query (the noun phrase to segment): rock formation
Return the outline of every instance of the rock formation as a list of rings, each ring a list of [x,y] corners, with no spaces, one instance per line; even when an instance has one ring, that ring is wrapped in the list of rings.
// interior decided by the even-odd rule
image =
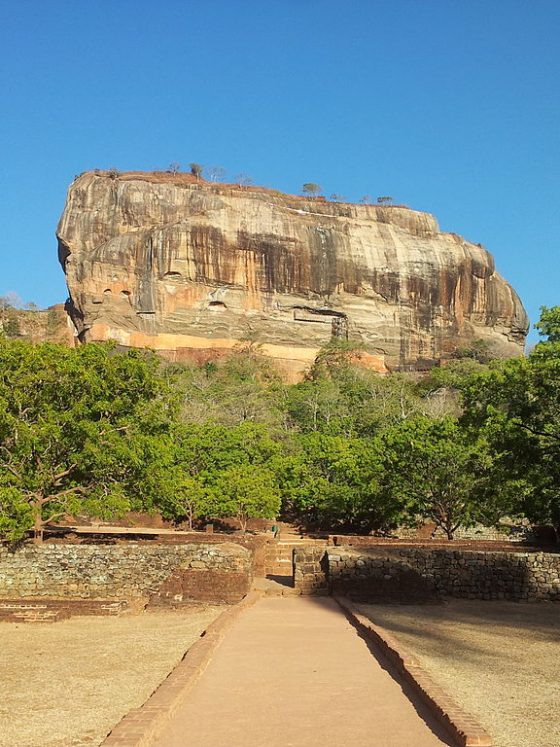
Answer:
[[[75,328],[66,312],[63,304],[57,304],[45,309],[24,309],[11,307],[0,309],[0,332],[8,337],[24,339],[34,343],[51,342],[63,344],[72,347],[75,343]]]
[[[276,359],[293,372],[301,372],[333,336],[359,342],[372,366],[405,370],[425,367],[482,338],[499,356],[521,355],[528,324],[524,308],[511,286],[496,272],[491,255],[480,245],[475,245],[454,234],[440,232],[434,216],[399,206],[356,205],[287,195],[272,190],[208,183],[185,174],[87,172],[76,179],[69,189],[66,205],[58,227],[59,257],[65,272],[70,294],[69,310],[82,341],[113,339],[124,346],[149,346],[176,358],[213,356],[251,339],[265,355]]]

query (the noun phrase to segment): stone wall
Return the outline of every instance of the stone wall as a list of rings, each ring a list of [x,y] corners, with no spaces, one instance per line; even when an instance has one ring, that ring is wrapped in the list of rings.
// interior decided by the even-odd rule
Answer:
[[[105,546],[136,542],[145,546],[166,544],[181,545],[208,545],[233,543],[249,550],[252,557],[252,572],[254,577],[264,577],[266,572],[267,549],[268,545],[274,542],[272,535],[236,534],[192,532],[168,533],[159,534],[156,527],[152,535],[144,531],[135,535],[133,531],[128,531],[126,535],[119,536],[104,534],[101,525],[98,532],[94,526],[88,535],[84,534],[79,535],[79,540],[85,544],[94,541],[99,545],[103,544]]]
[[[329,547],[319,560],[311,551],[304,549],[295,555],[295,569],[296,585],[304,595],[326,586],[333,593],[349,594],[361,598],[397,599],[401,601],[427,601],[440,596],[474,599],[504,599],[520,601],[560,600],[560,554],[542,553],[477,552],[464,550],[413,548],[404,549]]]
[[[449,542],[444,532],[432,523],[427,523],[417,527],[399,527],[389,537],[380,535],[328,535],[329,544],[340,546],[374,546],[396,540],[412,544],[440,544]],[[534,528],[520,524],[518,525],[509,525],[506,530],[478,525],[469,528],[461,527],[454,533],[453,545],[464,543],[471,544],[474,540],[478,543],[497,543],[510,545],[514,548],[521,543],[533,543],[539,541]],[[555,543],[548,541],[548,545]]]
[[[128,543],[116,545],[45,544],[41,546],[25,545],[14,551],[0,545],[0,598],[31,598],[122,599],[144,601],[151,599],[178,601],[189,600],[238,602],[248,591],[252,581],[251,554],[247,549],[232,543],[210,544],[171,544],[152,546]]]
[[[502,523],[501,526],[486,526],[482,524],[477,524],[471,527],[459,527],[454,534],[454,541],[487,541],[520,543],[534,541],[534,533],[528,523]],[[409,539],[414,540],[447,539],[445,532],[434,523],[429,522],[416,527],[399,527],[393,534],[400,539]]]
[[[294,586],[301,595],[328,594],[328,556],[324,547],[304,546],[293,550]]]

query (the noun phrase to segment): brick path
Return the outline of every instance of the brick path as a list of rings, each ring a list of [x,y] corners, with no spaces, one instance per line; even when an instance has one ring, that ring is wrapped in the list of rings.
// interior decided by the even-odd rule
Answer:
[[[341,747],[434,747],[452,744],[419,705],[414,705],[370,651],[332,599],[327,598],[266,597],[244,612],[229,631],[201,678],[153,744],[157,747]]]

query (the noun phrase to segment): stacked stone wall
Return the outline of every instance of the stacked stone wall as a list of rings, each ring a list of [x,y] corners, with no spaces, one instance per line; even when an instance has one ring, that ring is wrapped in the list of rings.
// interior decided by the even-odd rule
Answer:
[[[305,549],[295,556],[295,570],[296,584],[303,594],[315,593],[313,589],[325,587],[332,593],[366,593],[372,597],[402,597],[414,601],[416,589],[425,596],[436,595],[472,599],[501,599],[521,601],[560,601],[560,554],[539,552],[535,553],[479,552],[464,550],[413,548],[406,549],[329,547],[320,558]]]
[[[318,547],[309,546],[293,549],[294,588],[302,595],[324,594],[328,594],[328,557],[324,546]]]
[[[51,598],[148,600],[152,597],[180,601],[187,599],[206,601],[236,601],[244,596],[250,588],[252,577],[252,554],[246,549],[233,543],[211,544],[170,544],[151,546],[144,544],[100,545],[58,544],[25,545],[13,551],[5,546],[0,546],[0,598]]]

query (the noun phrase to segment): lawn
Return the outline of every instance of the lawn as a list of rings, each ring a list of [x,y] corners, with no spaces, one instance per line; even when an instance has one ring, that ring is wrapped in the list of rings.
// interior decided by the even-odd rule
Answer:
[[[0,747],[92,747],[100,744],[111,729],[130,709],[140,706],[180,660],[189,647],[213,619],[222,611],[223,607],[194,605],[181,611],[147,612],[119,617],[77,617],[61,622],[46,624],[0,623]]]
[[[528,603],[452,600],[440,605],[359,605],[372,621],[390,631],[411,653],[415,653],[430,674],[459,704],[472,713],[493,737],[495,747],[558,747],[560,743],[560,679],[558,675],[558,663],[560,659],[560,603]]]

